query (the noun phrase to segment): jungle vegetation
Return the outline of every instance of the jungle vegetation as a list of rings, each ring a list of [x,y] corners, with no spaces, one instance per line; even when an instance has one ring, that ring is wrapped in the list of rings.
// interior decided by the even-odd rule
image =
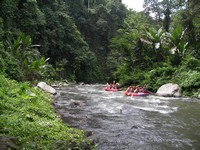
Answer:
[[[144,0],[144,11],[138,12],[132,10],[128,10],[124,4],[119,0],[55,0],[51,1],[45,0],[40,1],[32,0],[2,0],[0,3],[0,37],[1,41],[0,46],[1,57],[0,58],[2,74],[9,78],[19,81],[29,81],[34,82],[42,79],[51,80],[64,80],[89,83],[103,83],[115,80],[121,83],[121,85],[140,84],[147,83],[151,91],[155,91],[158,87],[165,83],[170,82],[176,83],[180,85],[184,94],[190,96],[198,94],[200,85],[199,63],[200,51],[199,53],[200,25],[199,12],[200,2],[193,0],[188,1],[184,0],[158,0],[160,1],[148,0]]]
[[[199,61],[200,53],[199,49],[200,31],[200,25],[199,12],[200,2],[196,0],[192,0],[188,1],[184,0],[144,0],[144,11],[138,12],[132,10],[128,10],[124,4],[119,0],[52,0],[54,1],[44,0],[39,1],[33,0],[2,0],[0,3],[0,57],[1,73],[7,77],[19,81],[29,81],[33,83],[39,80],[64,80],[89,83],[105,83],[114,80],[118,81],[121,85],[140,84],[147,83],[151,91],[156,91],[158,87],[165,83],[170,82],[176,83],[180,85],[184,94],[188,96],[192,96],[198,95],[200,86]]]
[[[171,82],[180,85],[184,96],[191,96],[195,97],[200,94],[200,6],[200,1],[196,0],[144,0],[144,11],[138,12],[129,9],[123,4],[121,0],[0,0],[0,70],[1,80],[0,95],[4,102],[0,103],[9,114],[20,111],[22,116],[24,113],[19,108],[26,104],[25,101],[33,101],[38,106],[37,98],[31,98],[29,94],[25,93],[22,89],[31,88],[30,86],[42,80],[49,81],[63,80],[90,83],[103,83],[110,82],[114,80],[125,86],[140,84],[140,85],[147,84],[150,91],[154,92],[163,84]],[[46,116],[41,111],[39,115],[34,112],[29,112],[32,114],[26,114],[22,121],[26,120],[34,122],[41,115]],[[20,121],[7,120],[8,116],[0,115],[5,122],[1,122],[0,127],[2,128],[12,122],[20,126]],[[19,145],[26,147],[24,143],[29,142],[20,137]],[[3,84],[13,87],[9,95]],[[14,126],[10,126],[10,130],[13,136],[18,136],[14,130]],[[78,141],[84,136],[80,133],[75,144],[80,145]],[[56,116],[46,115],[50,120]],[[31,84],[28,87],[23,85],[27,82]],[[58,139],[59,135],[55,136],[51,139]],[[24,98],[20,99],[20,91]],[[6,97],[7,94],[12,98]],[[32,93],[38,93],[37,90]],[[33,142],[35,140],[30,137]]]

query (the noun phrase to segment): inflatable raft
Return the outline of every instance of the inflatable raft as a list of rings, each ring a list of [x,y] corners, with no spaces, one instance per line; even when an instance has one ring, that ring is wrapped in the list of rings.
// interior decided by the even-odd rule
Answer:
[[[114,91],[112,92],[117,91],[122,91],[122,89],[121,88],[115,89],[117,88],[111,88],[108,86],[103,89],[106,91]]]
[[[126,90],[125,95],[128,96],[148,96],[150,94],[147,92],[137,92],[139,93],[127,92]]]

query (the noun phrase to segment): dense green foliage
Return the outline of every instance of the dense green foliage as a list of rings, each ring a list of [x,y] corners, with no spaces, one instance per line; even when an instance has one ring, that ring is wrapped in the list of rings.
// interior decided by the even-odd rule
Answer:
[[[49,63],[55,68],[56,76],[53,72],[50,78],[57,79],[65,79],[88,82],[91,82],[95,80],[97,76],[95,72],[96,72],[96,57],[93,52],[89,50],[89,46],[84,40],[81,34],[78,30],[75,24],[72,19],[68,14],[68,6],[65,1],[60,0],[52,1],[40,1],[38,2],[34,0],[26,1],[11,1],[9,2],[4,0],[0,2],[0,16],[2,19],[2,29],[4,32],[2,35],[3,42],[5,49],[9,49],[11,43],[15,46],[17,46],[17,42],[19,43],[21,39],[17,40],[13,40],[20,36],[21,32],[25,33],[26,36],[30,35],[32,41],[32,45],[37,44],[39,52],[46,58],[50,58]],[[23,54],[26,47],[21,47],[21,54],[17,56],[23,60],[19,60],[21,70],[24,70],[22,63],[25,63],[24,58],[19,56]],[[28,79],[31,80],[35,80],[35,75]],[[18,53],[16,48],[14,48],[14,53]],[[26,78],[30,71],[28,71],[24,78]],[[35,63],[34,68],[36,65],[42,61]],[[33,69],[33,66],[28,67]],[[10,41],[9,43],[6,41]]]
[[[18,149],[92,149],[92,143],[84,137],[84,134],[82,130],[72,128],[64,124],[60,118],[56,115],[52,105],[51,104],[53,101],[50,96],[50,95],[43,92],[37,88],[31,88],[28,83],[19,83],[7,79],[0,75],[0,98],[1,96],[0,105],[0,135],[6,137],[14,137],[17,145]]]
[[[123,85],[140,84],[142,85],[148,83],[150,90],[155,91],[163,84],[171,82],[179,84],[181,87],[184,95],[191,96],[197,96],[200,90],[199,77],[200,73],[199,66],[199,40],[199,27],[197,9],[191,11],[191,8],[198,8],[199,4],[198,2],[194,7],[194,1],[177,3],[181,1],[161,1],[145,0],[145,11],[140,13],[130,12],[125,20],[122,28],[118,30],[118,35],[114,37],[111,43],[111,52],[108,61],[113,69],[116,70],[113,74],[115,78],[119,77],[119,80]],[[154,12],[155,18],[150,17],[150,12]],[[196,14],[191,18],[192,13]],[[189,16],[185,16],[186,13]],[[167,5],[167,7],[163,6]]]
[[[123,86],[141,84],[139,85],[148,84],[148,89],[154,92],[163,84],[171,82],[176,83],[181,87],[184,95],[197,97],[200,93],[200,5],[200,1],[196,0],[144,0],[144,12],[138,12],[129,10],[122,4],[121,0],[22,0],[0,0],[0,95],[1,99],[0,104],[1,108],[0,119],[0,130],[8,129],[9,132],[1,132],[1,134],[12,136],[16,138],[20,148],[35,149],[55,149],[64,143],[67,148],[76,147],[81,149],[81,141],[85,141],[82,131],[69,128],[62,124],[60,120],[55,115],[49,103],[49,97],[37,89],[32,88],[24,81],[30,81],[31,85],[42,80],[64,80],[80,82],[93,83],[99,82],[104,83],[115,80]]]
[[[108,71],[109,64],[106,63],[106,59],[110,51],[109,44],[110,44],[110,40],[116,35],[116,31],[120,28],[126,16],[127,11],[124,5],[118,0],[79,0],[75,2],[74,0],[66,0],[67,4],[69,4],[70,13],[73,17],[78,28],[83,35],[84,35],[85,39],[89,45],[91,51],[94,52],[97,59],[97,62],[96,67],[100,73],[98,75],[98,82],[101,81],[105,82],[105,79],[107,79],[109,70]]]
[[[181,73],[188,72],[187,62],[191,60],[197,60],[197,64],[200,57],[199,46],[200,32],[199,28],[200,24],[199,15],[199,11],[200,3],[195,0],[188,1],[170,0],[144,0],[144,12],[137,12],[127,9],[120,0],[57,0],[51,1],[21,0],[2,0],[0,3],[0,48],[2,55],[7,55],[0,58],[2,74],[8,77],[19,81],[28,80],[32,82],[43,79],[58,80],[66,79],[78,82],[94,83],[97,82],[106,82],[110,80],[115,80],[119,81],[124,85],[149,83],[150,89],[155,90],[162,84],[168,82],[175,82],[181,85],[188,83],[183,78],[176,80],[177,72]],[[194,87],[187,88],[181,87],[187,91],[191,88],[198,92],[198,84]],[[190,66],[189,70],[198,72],[198,67]],[[158,75],[153,76],[150,72],[157,72]]]

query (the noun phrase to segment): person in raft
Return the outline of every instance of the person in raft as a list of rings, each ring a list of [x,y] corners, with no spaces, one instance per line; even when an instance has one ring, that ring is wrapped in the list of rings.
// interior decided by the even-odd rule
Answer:
[[[116,85],[115,81],[113,81],[112,86],[113,89],[116,89]]]
[[[119,83],[115,83],[115,81],[112,82],[114,83],[110,83],[110,89],[119,89],[119,85],[120,87]]]
[[[116,83],[115,87],[116,85],[116,89],[119,89],[120,88],[120,84],[118,83]]]
[[[129,86],[126,91],[129,93],[131,92],[132,94],[134,92],[135,88],[134,86]]]
[[[134,93],[142,92],[141,91],[141,86],[139,85],[137,85],[134,91]]]
[[[135,89],[134,93],[143,92],[148,92],[147,88],[147,84],[143,84],[145,85],[143,87],[139,85],[136,86],[136,91]]]
[[[138,84],[135,88],[134,86],[129,86],[126,91],[129,93],[134,93],[143,92],[147,92],[147,85],[146,83],[143,87],[139,85]]]
[[[145,84],[144,85],[142,89],[143,92],[148,92],[147,87],[149,85]]]
[[[115,86],[111,83],[107,83],[107,86],[106,87],[110,89],[113,89],[114,87]]]
[[[115,83],[115,81],[113,81],[113,83],[108,84],[107,82],[107,87],[109,87],[111,89],[119,89],[119,83]]]

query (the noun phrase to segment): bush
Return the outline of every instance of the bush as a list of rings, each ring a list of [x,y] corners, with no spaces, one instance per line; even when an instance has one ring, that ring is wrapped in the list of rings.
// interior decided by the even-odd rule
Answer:
[[[197,97],[198,94],[200,94],[199,90],[200,84],[200,69],[199,64],[200,66],[200,61],[194,57],[190,55],[188,55],[184,60],[182,63],[182,65],[174,72],[173,77],[173,81],[177,83],[181,86],[183,94],[183,95],[188,96],[193,96]]]
[[[2,74],[11,79],[13,79],[19,81],[23,81],[23,76],[21,71],[20,70],[18,60],[17,60],[10,55],[10,54],[3,50],[0,50],[0,65],[1,69],[0,69],[2,72]]]
[[[79,149],[84,149],[82,143],[84,143],[88,147],[85,149],[92,149],[92,145],[90,141],[85,138],[82,130],[72,128],[64,124],[61,119],[57,117],[53,108],[51,104],[53,101],[50,97],[50,95],[46,93],[37,88],[33,88],[29,86],[29,83],[20,83],[20,84],[13,80],[13,81],[9,80],[2,76],[0,76],[0,130],[0,136],[14,137],[16,139],[16,143],[19,149]],[[66,147],[61,148],[59,142]]]
[[[185,69],[196,70],[200,71],[200,63],[199,59],[196,58],[190,55],[186,57],[188,58],[183,62],[183,67],[184,65]]]

